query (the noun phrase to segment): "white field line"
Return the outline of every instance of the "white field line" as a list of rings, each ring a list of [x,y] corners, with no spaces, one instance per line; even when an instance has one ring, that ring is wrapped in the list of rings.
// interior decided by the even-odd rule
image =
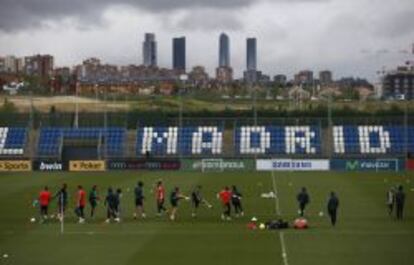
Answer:
[[[115,230],[87,230],[83,231],[77,230],[65,229],[64,235],[105,235],[112,236],[121,235],[119,236],[128,235],[151,235],[155,234],[168,235],[184,235],[182,236],[191,235],[197,236],[206,235],[240,235],[240,230],[228,231],[223,231],[217,232],[209,230],[194,230],[188,231],[184,229],[171,230],[161,231],[157,229],[136,231],[132,230],[125,231]],[[287,231],[283,232],[284,236],[286,234],[293,236],[300,236],[302,237],[308,235],[327,235],[338,236],[338,235],[355,237],[356,236],[414,236],[414,231],[400,230],[402,231],[366,231],[344,230],[332,231],[310,230],[308,231]],[[60,235],[59,232],[48,230],[32,230],[30,233],[42,235]],[[7,236],[14,236],[20,232],[12,231],[3,231],[0,235]],[[108,228],[115,226],[118,224],[110,224]]]
[[[279,195],[277,190],[276,179],[274,173],[274,171],[271,171],[273,188],[275,195],[275,210],[277,215],[280,216],[281,212],[279,200]],[[289,265],[287,254],[287,250],[284,236],[284,232],[280,231],[279,233],[279,237],[280,241],[282,254],[283,264],[285,265]]]

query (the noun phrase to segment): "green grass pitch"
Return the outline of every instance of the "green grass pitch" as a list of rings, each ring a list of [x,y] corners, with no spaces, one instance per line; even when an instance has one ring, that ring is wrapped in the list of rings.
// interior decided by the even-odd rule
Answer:
[[[305,231],[284,230],[282,237],[278,231],[248,231],[245,225],[253,215],[263,222],[275,217],[275,199],[261,199],[259,194],[273,190],[272,174],[268,172],[203,173],[197,172],[144,172],[69,173],[1,173],[0,181],[0,264],[33,265],[77,265],[136,264],[225,265],[230,264],[245,265],[260,264],[305,265],[324,264],[365,265],[414,264],[414,174],[404,173],[311,173],[275,172],[274,176],[279,195],[280,210],[284,218],[290,221],[297,217],[296,194],[303,185],[310,190],[311,202],[307,213],[311,228]],[[99,185],[101,197],[109,186],[123,188],[122,208],[123,220],[121,224],[104,224],[105,208],[100,204],[97,218],[82,225],[77,224],[73,213],[74,195],[77,184],[82,184],[87,190],[94,184]],[[181,202],[177,220],[173,223],[166,218],[154,217],[155,209],[154,195],[150,193],[153,183],[161,177],[168,192],[177,185],[187,194],[195,184],[202,184],[204,197],[214,204],[213,209],[202,209],[196,219],[191,218],[190,202]],[[69,185],[70,205],[65,225],[65,233],[61,236],[59,223],[55,221],[46,224],[30,223],[29,219],[39,214],[30,204],[44,184],[54,192],[64,181]],[[220,220],[221,207],[215,195],[223,186],[237,184],[244,195],[245,217],[226,222]],[[404,222],[398,222],[386,215],[385,194],[390,185],[403,184],[407,195]],[[133,204],[132,190],[139,179],[145,182],[147,220],[132,220]],[[325,210],[327,196],[331,190],[336,191],[340,199],[339,224],[332,229],[326,216],[320,217],[318,213]],[[56,212],[56,202],[52,203],[52,211]],[[283,246],[286,250],[286,260],[282,254]],[[9,254],[5,259],[2,254]]]

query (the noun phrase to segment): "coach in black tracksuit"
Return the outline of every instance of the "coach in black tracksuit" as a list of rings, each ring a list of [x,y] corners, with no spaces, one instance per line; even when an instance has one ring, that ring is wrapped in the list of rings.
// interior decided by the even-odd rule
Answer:
[[[299,204],[299,212],[300,216],[304,217],[304,212],[307,205],[310,201],[310,198],[305,187],[303,187],[300,192],[297,196],[297,200]]]
[[[339,200],[335,193],[333,192],[331,192],[330,197],[328,201],[327,207],[328,213],[330,217],[332,226],[335,226],[337,221],[337,212],[339,205]]]
[[[405,201],[405,194],[401,185],[400,187],[399,185],[398,190],[395,195],[396,210],[396,214],[397,220],[402,220],[403,218],[403,213]]]

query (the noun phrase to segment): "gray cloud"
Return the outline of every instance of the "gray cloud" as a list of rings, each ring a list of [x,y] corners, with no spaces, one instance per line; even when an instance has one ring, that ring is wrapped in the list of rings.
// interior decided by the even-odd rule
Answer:
[[[392,14],[387,15],[377,21],[377,26],[374,28],[373,33],[382,37],[387,38],[391,38],[400,37],[400,36],[414,33],[414,5],[409,9],[399,11]]]
[[[65,0],[1,0],[0,19],[0,29],[7,32],[29,28],[39,27],[46,24],[48,20],[55,21],[67,18],[75,18],[85,23],[96,24],[101,22],[102,14],[106,9],[116,5],[125,5],[142,10],[148,10],[155,13],[181,9],[187,9],[197,7],[207,7],[227,9],[237,7],[243,7],[252,4],[254,0],[177,0],[120,0],[116,1],[112,0],[73,0],[69,1]]]
[[[177,21],[174,26],[181,29],[193,31],[196,30],[231,30],[231,31],[243,29],[244,26],[241,20],[238,16],[230,16],[227,12],[223,11],[219,11],[211,9],[198,9],[191,12],[188,12]]]
[[[0,31],[11,32],[28,28],[37,28],[46,25],[48,21],[57,21],[67,18],[74,18],[78,20],[83,24],[89,24],[93,25],[101,23],[102,13],[107,9],[113,6],[122,5],[150,12],[167,14],[173,11],[184,9],[184,10],[206,8],[222,10],[236,9],[249,6],[263,1],[287,3],[296,3],[329,1],[331,0],[223,0],[124,0],[62,0],[1,0],[0,19]],[[224,24],[234,28],[238,23],[233,19],[228,19],[228,21],[223,21]],[[208,27],[215,27],[213,24]],[[182,26],[187,26],[183,23]],[[89,26],[82,26],[87,28]]]

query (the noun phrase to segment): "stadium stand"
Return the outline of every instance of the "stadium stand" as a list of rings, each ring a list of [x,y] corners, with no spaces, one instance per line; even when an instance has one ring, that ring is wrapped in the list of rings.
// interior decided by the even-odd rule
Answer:
[[[64,140],[97,140],[102,139],[104,144],[105,154],[108,157],[123,157],[124,151],[124,146],[126,130],[125,128],[114,127],[104,128],[72,128],[52,127],[47,128],[42,128],[40,134],[38,142],[38,157],[58,157],[61,153]]]
[[[284,154],[302,154],[311,155],[320,154],[321,150],[321,132],[319,126],[243,126],[235,129],[235,139],[236,153],[243,155],[261,155]]]
[[[0,127],[0,156],[21,156],[24,154],[24,150],[27,142],[27,129],[20,127]]]
[[[222,154],[223,140],[223,127],[217,126],[190,126],[179,129],[178,127],[142,127],[137,129],[136,150],[136,156],[142,156],[149,154],[157,156],[172,155],[218,155]]]
[[[377,125],[361,125],[359,126],[348,125],[344,126],[333,126],[334,150],[335,154],[403,154],[405,151],[412,152],[414,145],[414,127],[408,127],[407,129],[408,137],[406,137],[406,127],[399,125],[391,125],[387,126]]]

